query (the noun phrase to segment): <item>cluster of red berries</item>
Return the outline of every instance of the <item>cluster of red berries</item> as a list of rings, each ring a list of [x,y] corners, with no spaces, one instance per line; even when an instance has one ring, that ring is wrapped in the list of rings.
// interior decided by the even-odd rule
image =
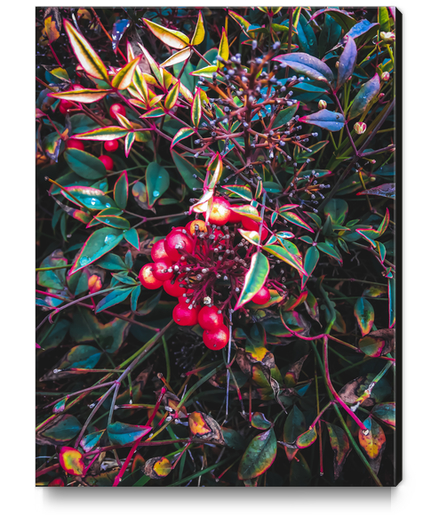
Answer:
[[[154,262],[144,265],[139,273],[140,282],[146,289],[157,289],[161,287],[170,295],[179,298],[173,312],[173,318],[179,326],[193,326],[198,323],[204,331],[203,337],[204,345],[213,350],[219,350],[226,346],[229,340],[229,327],[223,322],[227,316],[225,310],[238,298],[249,266],[251,248],[247,249],[247,245],[241,241],[234,246],[234,235],[225,224],[233,217],[236,223],[240,222],[251,230],[256,230],[257,223],[245,217],[236,220],[237,213],[231,210],[230,202],[221,197],[216,197],[213,202],[208,224],[199,219],[193,220],[184,227],[174,228],[165,239],[158,240],[152,247],[151,256]],[[270,292],[265,286],[251,299],[254,303],[263,305],[270,300]],[[225,297],[221,302],[213,302],[216,296]],[[243,257],[237,252],[243,248]]]
[[[66,149],[70,149],[72,148],[84,151],[85,147],[82,141],[75,138],[69,138],[66,142]],[[126,112],[124,106],[118,103],[112,105],[110,108],[110,114],[113,119],[116,120],[116,112],[126,117]],[[99,156],[99,160],[104,164],[107,171],[112,171],[114,168],[114,161],[110,156],[106,155]],[[62,114],[66,114],[68,110],[74,108],[75,104],[67,100],[60,100],[59,106],[59,110]],[[104,148],[106,152],[116,152],[119,146],[118,140],[113,140],[109,141],[104,141]],[[72,89],[81,89],[81,86],[76,87],[76,84]]]

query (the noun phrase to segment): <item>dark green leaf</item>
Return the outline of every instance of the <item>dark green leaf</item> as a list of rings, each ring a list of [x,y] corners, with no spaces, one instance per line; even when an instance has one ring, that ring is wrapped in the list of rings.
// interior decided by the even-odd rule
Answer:
[[[171,152],[174,162],[178,169],[184,181],[188,187],[192,190],[195,188],[202,188],[202,182],[193,176],[195,175],[203,180],[204,180],[202,173],[197,169],[187,160],[183,156],[172,150]]]
[[[127,207],[128,193],[128,180],[127,171],[123,171],[120,175],[114,186],[114,198],[115,202],[119,208],[123,210]]]
[[[148,201],[149,207],[152,207],[156,200],[158,200],[165,192],[168,188],[170,183],[170,178],[168,173],[165,168],[164,168],[157,163],[153,162],[148,165],[146,173],[146,185],[148,197]]]
[[[304,269],[308,275],[303,274],[301,281],[301,289],[303,289],[309,277],[313,272],[318,262],[320,255],[319,250],[314,246],[310,246],[307,250],[304,257]]]
[[[125,289],[121,289],[110,292],[109,294],[100,301],[96,307],[95,313],[98,313],[115,305],[120,303],[126,299],[135,288],[127,288]]]
[[[107,427],[107,431],[110,442],[114,445],[124,445],[132,443],[141,438],[147,434],[152,431],[152,426],[147,426],[133,425],[117,422],[111,424]]]
[[[80,176],[86,179],[98,179],[106,176],[106,168],[102,161],[91,154],[81,150],[70,148],[63,153],[66,161],[72,170]]]
[[[241,459],[238,471],[238,478],[242,480],[256,477],[262,474],[271,466],[275,459],[277,451],[277,442],[274,430],[272,428],[267,431],[257,436],[251,441]]]
[[[378,74],[376,73],[372,79],[362,85],[358,93],[354,99],[352,103],[351,107],[349,111],[349,121],[360,115],[364,113],[369,106],[380,90],[380,79]]]

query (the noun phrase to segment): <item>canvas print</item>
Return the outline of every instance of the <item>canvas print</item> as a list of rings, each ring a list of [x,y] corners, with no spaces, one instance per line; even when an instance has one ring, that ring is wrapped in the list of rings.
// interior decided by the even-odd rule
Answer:
[[[183,487],[396,486],[401,478],[400,402],[401,372],[398,306],[395,299],[401,288],[396,269],[400,264],[400,158],[401,14],[393,7],[262,7],[243,8],[181,7],[36,8],[36,435],[36,485],[64,487]]]

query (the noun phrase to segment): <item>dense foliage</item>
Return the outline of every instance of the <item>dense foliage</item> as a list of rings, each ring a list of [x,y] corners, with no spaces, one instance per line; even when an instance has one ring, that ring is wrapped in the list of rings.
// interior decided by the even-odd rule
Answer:
[[[169,486],[394,485],[395,476],[395,175],[395,11],[391,8],[350,9],[278,8],[200,9],[191,8],[37,9],[36,132],[37,190],[37,484],[64,486]]]

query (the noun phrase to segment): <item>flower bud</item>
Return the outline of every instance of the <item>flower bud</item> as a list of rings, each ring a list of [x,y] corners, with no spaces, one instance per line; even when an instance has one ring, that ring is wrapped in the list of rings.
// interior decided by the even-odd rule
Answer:
[[[380,37],[383,41],[384,43],[388,43],[395,40],[395,34],[391,32],[380,32]]]
[[[326,109],[327,105],[327,102],[324,100],[320,100],[318,104],[318,108],[321,109],[319,110]]]
[[[364,122],[356,122],[354,126],[354,131],[359,135],[365,133],[367,126]]]
[[[383,72],[381,77],[383,81],[388,81],[390,78],[390,73],[388,72]]]

